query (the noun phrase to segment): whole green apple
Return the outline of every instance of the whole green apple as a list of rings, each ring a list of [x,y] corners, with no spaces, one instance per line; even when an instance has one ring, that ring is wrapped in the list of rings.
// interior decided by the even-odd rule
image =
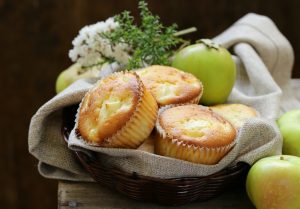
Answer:
[[[236,78],[236,67],[230,53],[224,48],[218,45],[207,39],[203,39],[201,43],[196,44],[188,46],[179,51],[175,56],[172,62],[172,66],[176,68],[193,74],[203,83],[204,91],[200,101],[201,104],[207,105],[211,105],[223,103],[226,101],[234,85]]]
[[[296,109],[287,112],[280,117],[277,121],[278,126],[283,137],[283,154],[294,155],[300,157],[300,109]]]
[[[86,78],[97,77],[99,73],[99,71],[95,69],[91,69],[84,71],[81,66],[82,65],[77,64],[73,64],[68,68],[60,73],[56,81],[56,93],[59,93],[71,84],[77,80],[81,78]]]
[[[295,156],[285,155],[279,155],[263,158],[256,162],[251,168],[247,176],[246,183],[246,187],[247,193],[250,199],[257,209],[300,209],[300,158]]]

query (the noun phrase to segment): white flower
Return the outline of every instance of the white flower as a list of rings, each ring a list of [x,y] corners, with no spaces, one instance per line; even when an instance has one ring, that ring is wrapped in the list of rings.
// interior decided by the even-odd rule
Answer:
[[[113,45],[106,39],[101,36],[102,33],[114,31],[118,26],[118,22],[115,22],[113,18],[109,18],[105,21],[102,21],[95,24],[83,27],[79,32],[79,35],[72,41],[73,47],[69,52],[69,56],[73,62],[76,62],[86,67],[96,65],[103,62],[108,58],[112,58],[119,63],[126,65],[130,57],[129,53],[131,49],[128,45],[124,44],[117,44]]]

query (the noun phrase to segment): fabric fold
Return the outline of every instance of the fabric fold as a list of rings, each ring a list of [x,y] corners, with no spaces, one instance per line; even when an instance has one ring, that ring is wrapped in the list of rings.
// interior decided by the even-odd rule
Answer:
[[[293,64],[294,64],[294,55],[292,47],[290,43],[278,29],[273,21],[268,17],[252,13],[249,13],[235,23],[222,33],[214,38],[215,41],[221,44],[226,48],[230,48],[239,43],[246,43],[252,46],[264,63],[274,80],[281,89],[283,93],[280,106],[281,113],[295,108],[300,105],[299,101],[296,100],[295,95],[290,82]]]

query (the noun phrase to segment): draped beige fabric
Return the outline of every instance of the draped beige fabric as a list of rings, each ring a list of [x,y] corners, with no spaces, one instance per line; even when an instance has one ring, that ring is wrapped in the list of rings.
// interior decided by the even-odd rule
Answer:
[[[229,103],[242,103],[256,108],[260,113],[262,117],[249,120],[239,132],[236,145],[217,165],[200,165],[160,156],[140,150],[116,149],[103,148],[87,146],[77,139],[73,130],[69,139],[69,149],[65,144],[61,136],[62,110],[66,106],[80,102],[84,95],[93,84],[94,80],[80,80],[76,82],[42,106],[32,118],[29,131],[29,152],[39,160],[39,172],[44,176],[50,178],[81,181],[91,181],[89,175],[83,170],[70,150],[82,150],[86,152],[90,150],[98,152],[99,159],[117,166],[126,171],[133,172],[143,175],[164,178],[188,176],[205,176],[216,172],[231,164],[241,161],[252,164],[260,158],[267,156],[281,153],[282,139],[278,129],[274,123],[280,113],[300,106],[291,87],[291,73],[294,59],[292,47],[288,41],[280,32],[269,18],[254,14],[248,14],[235,23],[223,33],[214,38],[215,41],[232,50],[237,67],[237,80],[234,88],[228,100]]]

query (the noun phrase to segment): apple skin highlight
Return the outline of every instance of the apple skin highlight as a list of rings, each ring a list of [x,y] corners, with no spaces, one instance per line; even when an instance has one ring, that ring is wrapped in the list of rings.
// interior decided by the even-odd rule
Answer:
[[[98,76],[99,72],[100,71],[96,69],[92,69],[86,70],[84,71],[80,65],[76,63],[76,64],[71,65],[71,66],[60,73],[57,78],[55,87],[56,93],[60,93],[62,91],[74,82],[80,79],[85,78],[95,78]]]
[[[175,56],[172,63],[172,66],[178,69],[191,73],[197,77],[203,84],[204,91],[200,101],[201,104],[207,105],[211,105],[225,103],[233,88],[236,78],[236,67],[230,53],[224,48],[220,46],[217,48],[210,48],[202,44],[195,44],[186,47],[179,51]]]
[[[277,124],[283,137],[283,154],[292,155],[300,157],[300,109],[296,109],[287,112],[280,117],[277,121]]]
[[[283,155],[278,155],[264,158],[256,162],[251,168],[248,174],[246,182],[246,187],[247,193],[251,201],[257,209],[300,209],[300,158],[295,156]]]

